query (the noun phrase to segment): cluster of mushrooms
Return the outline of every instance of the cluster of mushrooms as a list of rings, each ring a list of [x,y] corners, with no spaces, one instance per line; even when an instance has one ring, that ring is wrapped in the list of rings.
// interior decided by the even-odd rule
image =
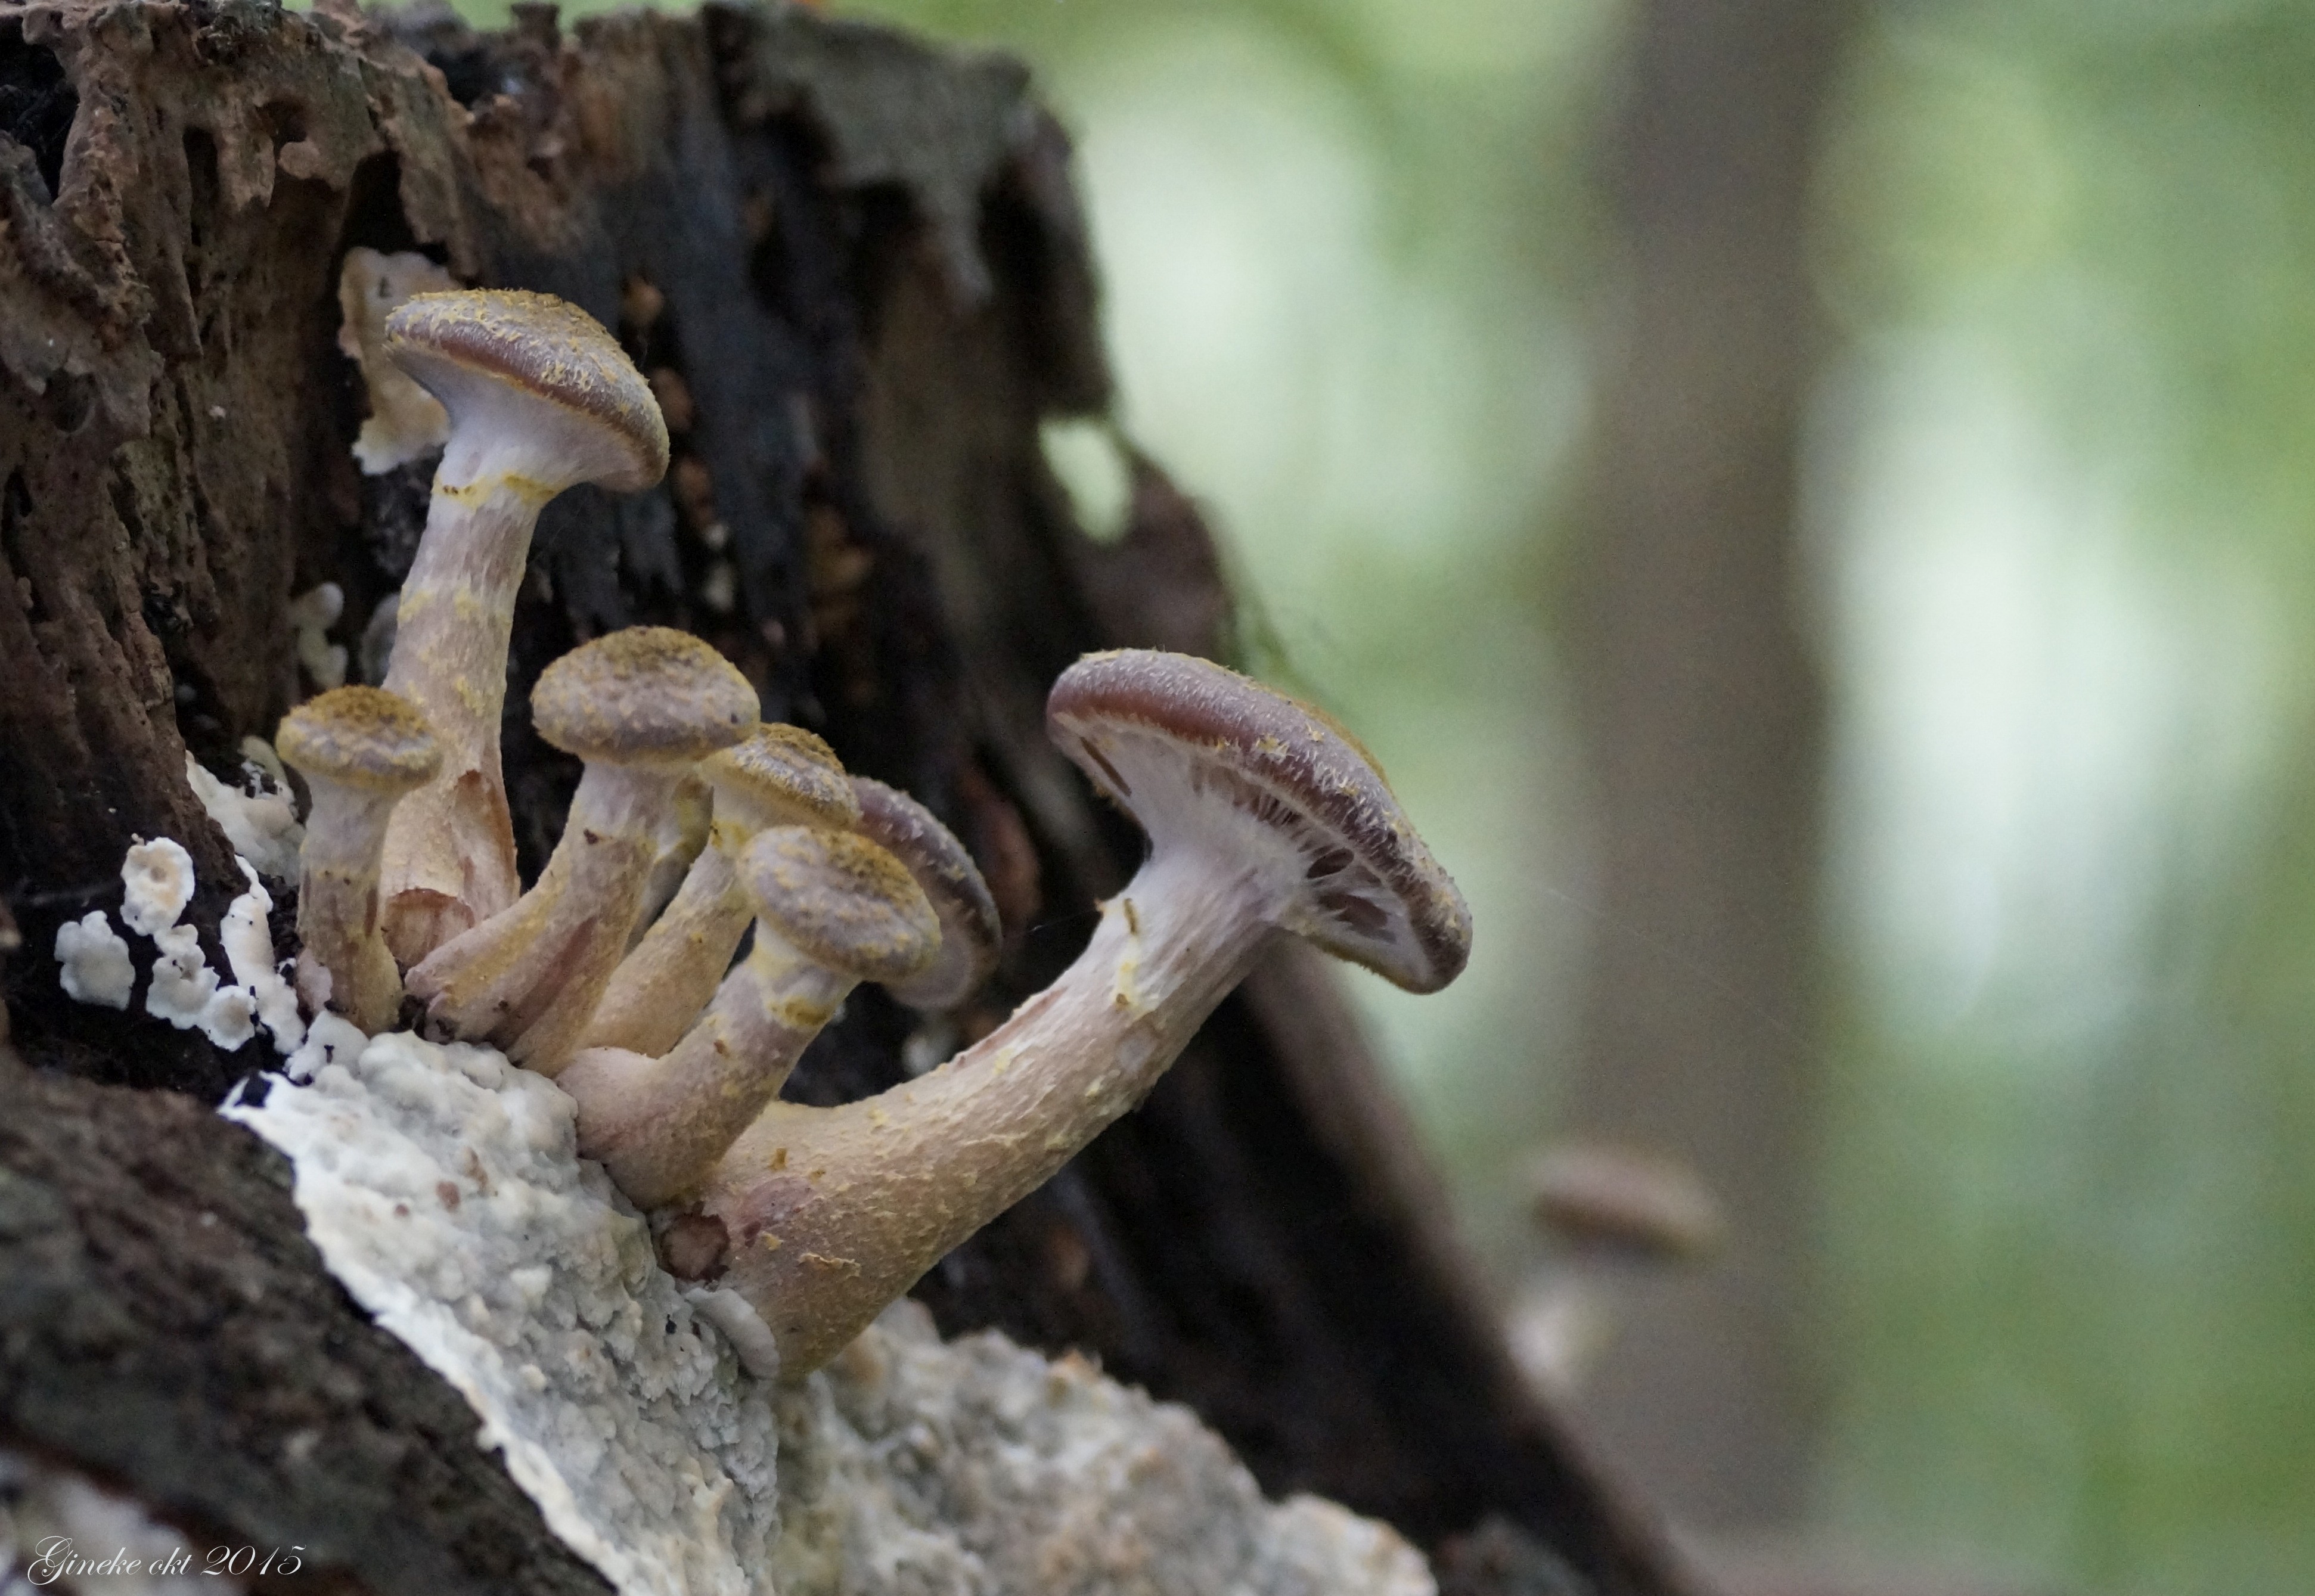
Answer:
[[[1060,676],[1049,698],[1049,728],[1063,751],[1148,831],[1151,852],[1070,968],[982,1040],[924,1076],[851,1105],[810,1108],[776,1095],[803,1051],[863,980],[927,1012],[963,1002],[996,962],[999,927],[989,891],[960,842],[913,799],[845,770],[810,732],[759,723],[756,693],[712,647],[679,631],[638,626],[593,640],[548,667],[530,698],[539,735],[585,763],[560,842],[534,885],[519,884],[498,744],[513,603],[541,505],[581,481],[632,492],[658,482],[669,461],[666,429],[646,383],[603,327],[558,298],[512,290],[420,294],[386,318],[386,353],[447,407],[451,425],[383,685],[324,692],[283,720],[277,748],[311,790],[298,915],[300,990],[368,1033],[390,1028],[413,997],[434,1036],[487,1043],[557,1082],[576,1101],[580,1145],[653,1220],[663,1262],[682,1279],[733,1290],[759,1316],[784,1376],[822,1364],[947,1251],[1036,1186],[1146,1092],[1280,929],[1421,992],[1446,985],[1466,962],[1469,913],[1358,744],[1318,714],[1230,671],[1189,657],[1140,651],[1087,656]],[[668,843],[706,816],[706,835],[677,884],[667,879]]]

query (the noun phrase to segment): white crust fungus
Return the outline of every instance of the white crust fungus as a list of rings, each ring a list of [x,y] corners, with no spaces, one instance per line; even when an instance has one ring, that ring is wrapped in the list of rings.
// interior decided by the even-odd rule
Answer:
[[[332,690],[345,684],[349,655],[346,647],[329,643],[326,629],[336,623],[343,613],[344,590],[335,582],[324,581],[291,599],[284,613],[295,634],[297,656],[306,675],[319,691]]]
[[[365,474],[381,474],[442,447],[448,434],[448,416],[442,404],[384,355],[385,319],[391,311],[415,294],[452,289],[457,284],[441,266],[418,253],[383,253],[362,246],[350,250],[341,270],[339,297],[343,319],[338,338],[340,350],[357,362],[368,389],[371,414],[363,423],[352,450]]]
[[[318,1069],[310,1086],[274,1084],[263,1106],[225,1109],[292,1157],[297,1202],[330,1267],[361,1305],[461,1391],[483,1420],[477,1443],[503,1452],[510,1473],[539,1504],[551,1528],[627,1596],[751,1592],[773,1532],[773,1428],[766,1388],[744,1377],[723,1338],[700,1324],[673,1280],[657,1268],[646,1227],[616,1196],[599,1169],[576,1159],[572,1103],[544,1077],[512,1067],[496,1051],[390,1033]]]
[[[900,1302],[828,1368],[785,1389],[749,1378],[723,1333],[718,1293],[687,1294],[657,1266],[644,1226],[594,1165],[575,1158],[572,1102],[554,1086],[485,1049],[381,1035],[355,1055],[315,1022],[307,1049],[337,1049],[306,1087],[276,1081],[262,1105],[226,1107],[293,1159],[296,1200],[329,1267],[364,1307],[461,1391],[481,1417],[478,1444],[499,1450],[554,1530],[623,1592],[827,1596],[1436,1596],[1424,1559],[1388,1528],[1308,1496],[1272,1504],[1220,1441],[1187,1412],[1115,1384],[1078,1357],[1052,1362],[992,1333],[944,1344],[918,1306]]]
[[[131,997],[135,974],[126,941],[113,931],[105,912],[93,909],[76,922],[66,922],[58,928],[53,952],[61,965],[60,982],[67,994],[77,1001],[126,1010]]]
[[[276,964],[268,920],[273,902],[249,861],[236,858],[248,883],[248,891],[232,901],[219,927],[219,938],[235,981],[251,995],[256,1017],[271,1035],[276,1051],[286,1057],[294,1054],[304,1042],[306,1028],[296,995]]]
[[[128,851],[120,872],[125,889],[122,918],[129,929],[150,937],[174,925],[191,900],[196,882],[190,856],[179,843],[165,837],[133,845]]]
[[[212,820],[224,831],[233,849],[270,878],[296,881],[303,832],[288,798],[287,780],[270,744],[252,737],[243,741],[244,787],[238,791],[216,778],[188,754],[186,759],[187,782]]]
[[[236,1051],[254,1035],[255,998],[239,986],[220,987],[217,973],[208,967],[194,926],[165,927],[152,934],[158,951],[146,999],[146,1011],[180,1029],[200,1028],[215,1044],[228,1051]]]

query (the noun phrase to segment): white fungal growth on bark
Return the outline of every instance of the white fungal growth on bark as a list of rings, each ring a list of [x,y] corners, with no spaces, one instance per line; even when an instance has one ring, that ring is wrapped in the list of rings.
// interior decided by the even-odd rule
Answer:
[[[61,965],[60,982],[67,994],[77,1001],[126,1011],[132,993],[135,973],[126,941],[114,931],[103,910],[92,910],[78,921],[61,924],[57,933],[53,953]]]
[[[132,846],[128,851],[120,872],[126,891],[121,918],[129,929],[149,937],[175,924],[191,900],[196,883],[190,854],[174,839],[162,838]]]
[[[554,1531],[628,1596],[1436,1596],[1424,1559],[1389,1528],[1309,1496],[1275,1504],[1195,1415],[1109,1380],[1084,1358],[1047,1359],[990,1332],[944,1343],[919,1306],[900,1301],[829,1367],[788,1388],[750,1378],[718,1328],[720,1316],[658,1268],[644,1226],[595,1166],[575,1157],[572,1104],[557,1086],[489,1050],[388,1034],[322,1066],[308,1087],[274,1082],[262,1107],[229,1103],[224,1111],[289,1156],[309,1235],[353,1298],[461,1392],[482,1420],[476,1444],[501,1452]]]
[[[240,986],[220,986],[217,973],[208,966],[192,925],[165,927],[153,935],[159,952],[146,998],[146,1011],[181,1029],[200,1028],[217,1046],[228,1051],[237,1051],[255,1034],[256,998]]]
[[[349,655],[346,648],[328,641],[327,628],[335,624],[343,613],[343,590],[337,583],[325,581],[290,600],[285,614],[295,634],[297,656],[307,677],[320,691],[331,690],[345,684]]]
[[[442,266],[416,253],[385,253],[359,246],[349,251],[341,271],[339,295],[342,321],[338,339],[340,350],[358,363],[366,385],[371,414],[364,421],[352,451],[366,474],[381,474],[442,446],[448,434],[448,416],[442,404],[384,356],[385,321],[388,313],[417,293],[448,290],[457,286]]]
[[[275,959],[268,920],[273,901],[260,882],[258,873],[246,859],[237,859],[250,889],[233,901],[221,923],[218,935],[235,981],[251,995],[257,1018],[271,1035],[276,1051],[286,1057],[294,1054],[304,1042],[306,1027],[294,991],[280,973]]]
[[[265,875],[279,880],[296,880],[303,834],[271,746],[253,737],[244,740],[245,786],[237,790],[214,776],[188,754],[186,758],[187,782],[210,819],[220,827],[235,853],[256,866]]]

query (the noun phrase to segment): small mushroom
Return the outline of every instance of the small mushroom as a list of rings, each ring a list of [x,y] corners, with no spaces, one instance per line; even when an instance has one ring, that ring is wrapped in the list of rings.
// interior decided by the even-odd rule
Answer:
[[[900,982],[882,982],[896,1000],[922,1012],[943,1013],[967,999],[992,973],[1001,951],[1001,927],[989,888],[963,844],[923,805],[907,794],[872,778],[855,776],[850,779],[860,807],[858,831],[898,857],[934,906],[942,930],[939,953],[923,971]]]
[[[728,1152],[703,1189],[702,1215],[722,1221],[728,1241],[722,1282],[756,1306],[778,1347],[784,1375],[795,1378],[824,1362],[952,1247],[1036,1186],[1151,1087],[1211,1011],[1252,967],[1273,932],[1290,930],[1416,993],[1438,989],[1459,973],[1468,953],[1469,912],[1359,746],[1316,712],[1237,674],[1187,656],[1136,651],[1087,657],[1061,676],[1048,700],[1048,731],[1103,792],[1130,810],[1149,835],[1151,854],[1125,890],[1106,904],[1088,947],[1062,975],[982,1041],[924,1077],[837,1109],[773,1101]]]
[[[544,670],[531,697],[534,723],[543,740],[586,762],[561,838],[537,883],[513,905],[438,949],[408,972],[408,989],[427,1002],[430,1024],[466,1041],[491,1041],[516,1061],[551,1075],[568,1060],[621,956],[652,867],[662,817],[684,776],[700,758],[739,741],[756,723],[758,701],[743,676],[704,641],[670,628],[636,627],[606,635],[565,655]]]
[[[299,985],[315,1009],[326,1005],[370,1034],[390,1027],[403,998],[402,980],[378,927],[380,861],[390,816],[404,796],[430,779],[441,764],[441,751],[418,709],[384,688],[355,686],[323,693],[290,712],[277,731],[278,754],[306,778],[313,799],[300,853]]]
[[[395,811],[383,866],[383,925],[387,942],[405,969],[511,903],[519,891],[499,749],[511,617],[535,522],[545,502],[580,482],[630,492],[656,483],[666,469],[669,439],[648,386],[611,335],[579,308],[545,294],[482,290],[417,295],[386,318],[386,352],[448,408],[451,424],[418,552],[396,605],[396,630],[384,685],[419,705],[445,749],[439,773]]]
[[[688,1193],[784,1082],[805,1047],[830,1020],[856,983],[902,980],[932,960],[941,935],[933,907],[899,860],[865,838],[823,829],[782,826],[763,830],[747,847],[737,867],[757,918],[749,957],[722,981],[705,1016],[664,1056],[654,1058],[612,1047],[579,1051],[556,1080],[578,1102],[579,1150],[601,1160],[622,1191],[640,1206],[661,1206]]]
[[[743,742],[702,761],[699,773],[714,792],[708,846],[695,861],[674,900],[618,966],[582,1039],[583,1047],[614,1047],[649,1056],[663,1053],[691,1026],[722,980],[755,911],[735,862],[758,831],[776,825],[811,825],[848,830],[861,813],[843,769],[823,740],[801,728],[776,723],[760,725]]]
[[[1595,1263],[1668,1265],[1698,1263],[1716,1252],[1725,1237],[1726,1220],[1720,1205],[1690,1166],[1665,1154],[1603,1143],[1574,1143],[1551,1148],[1536,1157],[1527,1177],[1532,1215],[1572,1255]]]

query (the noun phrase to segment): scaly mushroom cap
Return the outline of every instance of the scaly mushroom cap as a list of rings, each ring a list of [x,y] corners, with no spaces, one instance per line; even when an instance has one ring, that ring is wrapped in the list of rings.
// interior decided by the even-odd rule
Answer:
[[[758,723],[758,698],[742,674],[706,643],[688,634],[665,627],[638,626],[607,634],[558,659],[543,671],[530,696],[535,726],[547,743],[586,760],[619,764],[689,764],[737,742]]]
[[[1471,918],[1464,899],[1411,827],[1377,767],[1356,742],[1320,713],[1238,674],[1196,658],[1151,651],[1122,651],[1085,656],[1059,678],[1048,699],[1048,732],[1106,795],[1131,811],[1159,847],[1228,827],[1258,849],[1248,825],[1290,847],[1302,868],[1280,924],[1336,955],[1366,967],[1411,992],[1437,991],[1459,974],[1468,956]]]
[[[842,831],[853,829],[861,811],[843,767],[823,740],[799,727],[778,723],[759,724],[743,741],[705,760],[701,772],[715,789],[719,819],[735,820],[749,832],[779,824],[820,826]]]
[[[660,481],[668,467],[669,441],[664,421],[647,383],[612,336],[583,310],[553,296],[520,290],[462,290],[414,296],[386,318],[386,353],[447,407],[457,430],[492,409],[507,414],[509,434],[519,430],[535,439],[519,469],[549,495],[574,483],[591,481],[618,492],[640,490]]]
[[[401,696],[380,688],[355,685],[323,693],[291,711],[279,725],[275,748],[283,760],[312,779],[324,780],[383,795],[409,792],[430,779],[440,766],[441,752],[419,710]]]
[[[980,987],[994,969],[1001,950],[1001,926],[990,891],[965,847],[930,811],[909,795],[872,778],[854,776],[850,784],[859,803],[858,832],[898,857],[932,903],[942,928],[939,953],[918,976],[887,987],[896,999],[914,1008],[937,1012],[960,1003]]]
[[[898,859],[865,838],[825,829],[782,826],[760,832],[741,857],[739,873],[761,920],[810,960],[854,980],[898,981],[922,969],[934,956],[940,940],[940,925],[926,896]]]

